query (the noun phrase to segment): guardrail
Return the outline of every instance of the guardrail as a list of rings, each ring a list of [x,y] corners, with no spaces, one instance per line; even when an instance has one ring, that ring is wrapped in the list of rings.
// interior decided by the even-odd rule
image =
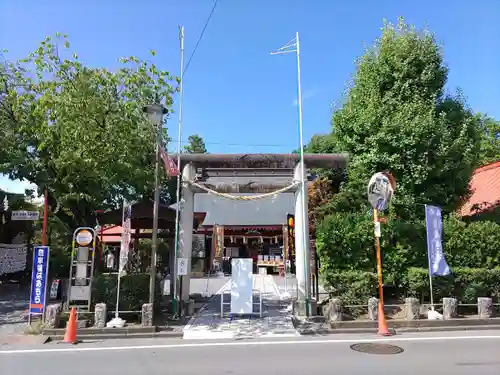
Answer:
[[[262,291],[257,289],[252,289],[252,315],[258,315],[259,317],[263,317],[263,306]],[[226,286],[221,292],[221,311],[220,315],[222,319],[224,316],[224,305],[231,305],[231,301],[230,299],[228,303],[224,301],[224,296],[228,294],[231,296],[231,290],[228,290]],[[256,313],[253,312],[253,306],[255,306],[256,305],[260,306],[259,307],[259,311]],[[257,302],[254,300],[254,296],[257,294],[259,298]]]

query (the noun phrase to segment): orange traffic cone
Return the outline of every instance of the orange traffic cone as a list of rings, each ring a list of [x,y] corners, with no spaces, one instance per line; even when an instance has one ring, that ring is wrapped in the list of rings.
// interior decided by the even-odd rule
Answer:
[[[384,336],[391,336],[395,333],[389,331],[385,317],[384,308],[383,302],[379,300],[378,309],[378,334]]]
[[[77,344],[77,337],[76,330],[77,324],[76,309],[73,307],[70,314],[69,319],[67,323],[66,330],[63,341],[65,343],[73,344]]]

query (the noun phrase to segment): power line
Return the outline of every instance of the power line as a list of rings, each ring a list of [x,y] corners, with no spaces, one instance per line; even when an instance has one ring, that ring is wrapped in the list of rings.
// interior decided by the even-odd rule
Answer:
[[[183,72],[183,77],[186,73],[187,69],[188,69],[193,58],[202,39],[214,12],[218,3],[218,0],[215,0],[212,8],[207,18],[203,28],[200,35],[190,56],[187,62]],[[179,82],[175,90],[176,92],[179,87],[180,83],[180,82]]]

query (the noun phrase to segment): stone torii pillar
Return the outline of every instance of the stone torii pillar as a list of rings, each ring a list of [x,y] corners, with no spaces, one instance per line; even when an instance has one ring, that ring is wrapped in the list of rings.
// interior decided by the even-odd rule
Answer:
[[[310,268],[309,233],[308,206],[307,188],[305,197],[299,184],[295,193],[295,251],[296,275],[298,290],[298,296],[296,308],[301,316],[306,311],[305,300],[311,298],[310,288],[311,281]],[[301,167],[299,162],[294,169],[294,181],[301,182]],[[309,315],[316,315],[315,306],[310,306],[312,305],[310,300]],[[306,215],[304,218],[304,212],[302,202],[305,201],[305,211]],[[304,170],[304,178],[307,182],[306,170]],[[304,220],[306,225],[304,226]]]
[[[178,257],[188,259],[187,263],[188,275],[182,276],[182,287],[179,294],[180,298],[179,299],[185,303],[189,301],[190,291],[191,260],[192,254],[193,231],[194,209],[194,193],[188,181],[194,181],[196,174],[196,170],[192,164],[188,163],[184,167],[182,171],[182,184],[180,208],[179,237],[179,250]]]

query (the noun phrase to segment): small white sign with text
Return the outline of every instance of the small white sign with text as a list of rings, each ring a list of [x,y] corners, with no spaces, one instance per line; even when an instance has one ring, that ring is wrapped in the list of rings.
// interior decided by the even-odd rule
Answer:
[[[29,211],[22,210],[18,211],[12,211],[11,216],[11,220],[16,221],[34,221],[39,219],[39,212],[37,211]]]

